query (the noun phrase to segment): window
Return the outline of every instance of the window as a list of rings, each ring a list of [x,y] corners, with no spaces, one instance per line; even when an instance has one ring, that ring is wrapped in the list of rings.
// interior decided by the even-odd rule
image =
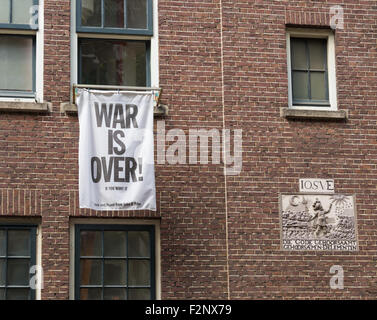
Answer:
[[[1,9],[0,14],[0,28],[25,29],[34,29],[35,19],[33,22],[33,16],[34,12],[33,6],[38,4],[38,0],[0,0],[0,5]]]
[[[331,31],[324,30],[310,31],[300,29],[298,30],[292,30],[288,32],[287,41],[288,52],[289,80],[289,103],[290,107],[324,109],[337,109],[336,102],[335,52],[334,45],[334,37]]]
[[[0,300],[22,300],[35,299],[35,290],[30,288],[30,268],[36,264],[36,226],[0,226]]]
[[[153,36],[153,5],[152,0],[77,0],[76,14],[76,29],[78,37],[77,42],[78,48],[77,53],[78,57],[77,80],[78,84],[124,86],[134,86],[143,87],[151,85],[151,69],[150,65],[151,43]]]
[[[110,85],[129,86],[147,86],[147,50],[148,44],[143,41],[131,41],[103,39],[79,39],[80,61],[80,68],[79,83],[84,84]]]
[[[20,96],[33,97],[35,90],[35,78],[34,74],[35,66],[35,37],[31,36],[5,35],[0,35],[0,54],[1,58],[0,63],[0,80],[1,96],[12,96],[16,97]]]
[[[75,238],[75,298],[83,300],[143,300],[155,299],[155,253],[154,226],[128,225],[76,225]]]
[[[152,0],[78,0],[77,14],[77,32],[92,32],[120,34],[132,34],[153,35],[152,24]]]
[[[37,86],[40,92],[40,84],[37,85],[37,68],[36,63],[38,25],[38,0],[26,0],[22,1],[14,0],[0,0],[0,54],[1,58],[0,65],[0,97],[23,98],[37,98]],[[39,72],[38,77],[40,77],[42,72]],[[42,40],[39,39],[38,44]]]

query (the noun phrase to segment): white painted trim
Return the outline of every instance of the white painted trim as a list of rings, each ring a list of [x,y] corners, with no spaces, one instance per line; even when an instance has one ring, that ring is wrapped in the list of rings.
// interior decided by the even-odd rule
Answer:
[[[150,62],[151,82],[150,86],[153,87],[159,87],[159,46],[158,13],[158,0],[154,0],[153,3],[153,36],[151,39]]]
[[[289,28],[286,34],[287,58],[288,84],[288,102],[289,108],[301,110],[303,109],[308,110],[317,110],[334,111],[338,110],[337,101],[336,78],[336,68],[335,45],[335,36],[331,30],[323,29],[311,29],[299,28],[295,29]],[[327,39],[327,54],[329,97],[330,107],[309,105],[307,106],[293,106],[292,88],[291,67],[291,54],[290,39],[293,35],[294,37],[311,38],[318,38]]]
[[[71,33],[70,31],[71,37],[71,66],[70,70],[71,75],[70,80],[71,78],[71,85],[70,87],[72,88],[73,84],[77,84],[78,82],[78,36],[76,32],[76,0],[72,0],[71,3]],[[70,89],[70,101],[72,101],[73,97],[73,93]]]
[[[41,284],[42,282],[42,288],[40,288],[36,289],[36,300],[41,300],[41,291],[44,286],[44,277],[45,279],[44,272],[45,270],[43,269],[42,260],[42,227],[40,223],[39,223],[37,228],[36,243],[36,264],[41,267],[42,267],[42,279]]]
[[[34,98],[25,98],[9,97],[0,97],[0,102],[19,102],[34,103],[36,102]]]
[[[44,0],[39,0],[38,21],[38,31],[36,37],[36,74],[35,72],[36,80],[35,78],[36,84],[36,101],[42,104],[44,96],[44,38]]]
[[[120,219],[88,218],[70,218],[70,241],[69,245],[70,249],[70,254],[69,285],[69,299],[74,301],[75,293],[75,285],[74,281],[75,271],[75,225],[82,224],[114,225],[153,225],[155,228],[155,275],[156,299],[161,301],[161,250],[160,227],[160,221],[151,219],[140,219],[124,218]]]
[[[78,33],[76,31],[76,0],[72,0],[71,3],[71,88],[74,84],[78,84],[78,37],[101,38],[123,39],[136,40],[149,40],[149,38],[151,42],[150,57],[150,70],[151,74],[150,76],[151,82],[150,87],[159,87],[159,48],[158,25],[158,0],[153,1],[153,37],[144,36],[124,35],[98,34]],[[73,97],[72,90],[71,91],[71,102]]]

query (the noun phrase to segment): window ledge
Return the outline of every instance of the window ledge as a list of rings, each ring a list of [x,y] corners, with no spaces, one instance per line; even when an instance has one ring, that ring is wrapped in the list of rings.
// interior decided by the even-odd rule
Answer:
[[[73,114],[77,114],[78,111],[77,106],[76,104],[70,103],[62,103],[60,107],[61,111],[61,113]],[[154,115],[157,116],[167,116],[168,114],[168,106],[161,104],[158,105],[158,106],[154,108]]]
[[[49,103],[26,102],[13,102],[1,101],[0,104],[0,112],[23,112],[42,113],[46,113],[51,111],[51,104]]]
[[[325,120],[344,121],[348,119],[348,110],[338,110],[334,111],[330,110],[311,110],[303,109],[281,108],[280,111],[281,117],[284,117],[288,119],[312,119]]]

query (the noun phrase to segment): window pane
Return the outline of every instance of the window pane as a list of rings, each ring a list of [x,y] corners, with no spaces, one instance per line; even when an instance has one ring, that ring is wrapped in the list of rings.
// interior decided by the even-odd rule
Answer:
[[[80,278],[80,284],[83,285],[102,285],[102,260],[86,259],[81,259]]]
[[[307,69],[307,62],[306,49],[305,40],[294,38],[291,39],[292,67],[294,69]]]
[[[151,300],[150,289],[129,289],[129,293],[128,291],[129,296],[128,299],[131,300]]]
[[[102,298],[102,289],[98,288],[89,288],[91,289],[86,288],[82,288],[81,290],[80,288],[80,299],[83,300],[101,300]]]
[[[126,300],[126,289],[120,288],[105,288],[104,291],[104,300]]]
[[[5,300],[5,289],[0,289],[0,300]]]
[[[7,291],[7,300],[29,300],[29,294],[30,290],[28,289],[22,289],[8,288]]]
[[[129,272],[128,277],[129,285],[149,285],[150,283],[150,261],[146,260],[129,260]]]
[[[12,23],[19,24],[30,24],[31,15],[30,11],[32,6],[33,6],[33,0],[21,0],[23,1],[17,0],[13,0],[12,5]]]
[[[311,72],[310,76],[311,78],[311,91],[312,99],[315,100],[326,100],[326,96],[325,77],[325,73],[319,72]]]
[[[30,256],[30,230],[9,230],[8,233],[8,256]]]
[[[105,260],[104,263],[104,284],[107,285],[126,285],[126,260]]]
[[[6,260],[4,259],[0,259],[0,286],[2,286],[6,284],[6,272],[5,274],[6,268]]]
[[[7,275],[8,285],[29,285],[29,259],[8,259]]]
[[[105,231],[104,234],[104,256],[125,257],[126,255],[126,232],[122,231]]]
[[[105,0],[104,4],[105,10],[105,21],[104,23],[105,27],[109,27],[124,28],[124,0]]]
[[[140,232],[130,231],[128,234],[128,256],[131,257],[150,257],[150,247],[149,236],[149,232]]]
[[[33,41],[31,37],[4,36],[0,36],[0,90],[13,90],[32,91],[33,87]]]
[[[84,26],[101,27],[102,23],[101,22],[101,0],[81,0],[82,5],[81,10],[81,25]]]
[[[9,23],[10,11],[10,0],[0,0],[0,9],[1,7],[0,14],[0,23]]]
[[[146,29],[147,27],[147,0],[127,0],[127,27],[129,28],[142,29]]]
[[[322,39],[312,39],[308,41],[310,60],[310,68],[313,69],[319,69],[324,70],[325,68],[325,41]]]
[[[6,230],[0,230],[0,256],[5,256],[6,254]]]
[[[304,99],[309,99],[308,90],[308,74],[307,72],[293,71],[292,75],[293,89],[293,100]]]
[[[102,232],[98,231],[81,231],[80,236],[80,255],[83,256],[102,256]]]
[[[108,85],[139,86],[146,86],[146,43],[142,41],[108,40],[98,39],[84,39],[80,41],[81,63],[81,76],[80,83],[85,84]]]

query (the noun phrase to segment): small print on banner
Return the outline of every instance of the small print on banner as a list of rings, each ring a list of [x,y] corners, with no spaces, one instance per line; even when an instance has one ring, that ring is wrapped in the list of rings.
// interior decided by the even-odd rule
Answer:
[[[80,208],[88,208],[96,210],[156,210],[156,200],[154,162],[153,115],[153,92],[120,92],[79,89],[77,100],[80,128],[79,153],[79,190]]]

